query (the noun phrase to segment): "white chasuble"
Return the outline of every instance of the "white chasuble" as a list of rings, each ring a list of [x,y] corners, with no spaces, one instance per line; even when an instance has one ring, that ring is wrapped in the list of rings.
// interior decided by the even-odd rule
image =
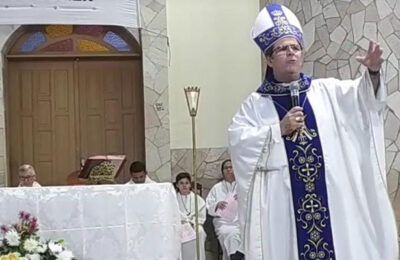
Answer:
[[[318,139],[321,154],[313,158],[304,158],[304,164],[311,164],[316,157],[324,161],[319,170],[323,175],[315,175],[315,180],[324,182],[325,193],[311,184],[304,185],[304,189],[317,194],[325,194],[326,208],[330,213],[326,215],[330,228],[329,233],[332,239],[332,249],[325,252],[332,252],[335,260],[398,260],[398,250],[396,224],[386,186],[385,159],[383,128],[383,112],[386,96],[385,89],[382,83],[375,96],[368,72],[356,80],[314,79],[305,94],[307,102],[312,110],[316,129],[312,129],[306,124],[310,131],[305,136]],[[305,211],[315,213],[315,200],[307,204],[305,198],[293,199],[298,192],[292,186],[293,179],[298,180],[292,176],[295,158],[289,154],[285,145],[286,140],[281,137],[279,112],[272,96],[253,93],[244,101],[228,130],[231,156],[237,183],[239,206],[239,219],[242,235],[242,248],[247,260],[259,259],[274,260],[327,259],[322,249],[311,255],[310,247],[318,248],[323,235],[319,230],[325,228],[327,222],[318,222],[319,228],[310,228],[310,223],[317,220],[319,215],[313,214],[295,217]],[[314,233],[303,232],[308,236],[303,248],[298,248],[298,242],[304,237],[298,237],[298,230],[305,226]],[[313,168],[308,167],[304,175]]]

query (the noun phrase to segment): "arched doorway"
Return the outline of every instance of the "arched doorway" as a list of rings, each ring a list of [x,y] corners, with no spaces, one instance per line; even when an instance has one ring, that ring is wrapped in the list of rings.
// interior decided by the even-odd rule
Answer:
[[[64,185],[68,174],[80,168],[81,159],[98,154],[126,154],[128,162],[145,159],[144,139],[144,111],[141,49],[138,43],[126,29],[112,26],[90,26],[48,25],[46,26],[26,26],[17,32],[7,54],[7,85],[5,89],[7,116],[6,122],[8,157],[11,185],[15,186],[18,182],[16,173],[18,166],[24,163],[32,164],[36,169],[41,185]],[[129,163],[126,163],[117,181],[122,182],[129,178]]]

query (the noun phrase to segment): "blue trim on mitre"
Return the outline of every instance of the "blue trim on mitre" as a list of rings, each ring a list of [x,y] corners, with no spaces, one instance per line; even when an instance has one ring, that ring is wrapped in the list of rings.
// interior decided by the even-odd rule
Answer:
[[[301,46],[304,47],[303,34],[300,29],[290,23],[287,18],[283,10],[281,5],[277,4],[273,4],[266,6],[266,8],[270,16],[270,17],[274,24],[274,26],[266,30],[257,36],[254,40],[256,43],[264,53],[278,40],[282,38],[288,37],[292,37],[296,38]]]

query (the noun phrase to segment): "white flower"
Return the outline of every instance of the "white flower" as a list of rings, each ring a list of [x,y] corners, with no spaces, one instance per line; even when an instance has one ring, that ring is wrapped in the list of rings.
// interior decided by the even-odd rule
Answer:
[[[73,255],[71,251],[67,250],[66,250],[62,252],[57,256],[57,259],[60,260],[69,260],[73,259],[74,256]]]
[[[50,241],[48,245],[49,248],[51,252],[56,254],[62,252],[63,249],[61,245],[52,241]]]
[[[18,246],[20,241],[20,237],[16,230],[14,229],[10,229],[12,230],[7,231],[5,235],[5,238],[8,245],[13,246]]]
[[[40,260],[41,259],[39,254],[29,254],[31,255],[27,255],[27,259],[30,260]]]
[[[47,245],[45,244],[39,244],[36,250],[38,253],[42,253],[46,252],[47,248]]]
[[[24,245],[24,249],[29,252],[33,252],[37,249],[38,245],[38,241],[32,238],[28,238],[30,239],[25,240]]]

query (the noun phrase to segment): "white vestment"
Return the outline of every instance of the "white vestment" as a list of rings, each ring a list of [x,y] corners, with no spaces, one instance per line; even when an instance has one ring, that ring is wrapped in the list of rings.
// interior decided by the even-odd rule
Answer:
[[[181,215],[181,220],[182,224],[186,223],[190,223],[195,231],[195,194],[191,191],[189,195],[181,195],[178,191],[177,198],[179,207]],[[206,234],[203,228],[203,225],[206,219],[206,210],[205,201],[199,196],[197,196],[198,200],[198,215],[199,233],[200,255],[200,260],[205,260],[205,247]],[[196,260],[196,239],[183,243],[182,242],[181,260]]]
[[[240,232],[238,219],[237,214],[234,219],[227,219],[219,216],[218,212],[216,210],[217,202],[224,201],[228,194],[237,194],[236,183],[235,181],[231,183],[227,182],[224,180],[213,186],[208,195],[206,199],[206,205],[209,215],[213,216],[213,224],[219,241],[223,251],[223,260],[229,260],[229,256],[239,250],[240,244]]]
[[[31,187],[41,187],[41,185],[37,182],[35,181],[33,182]],[[20,187],[30,187],[28,186],[22,186],[21,183],[17,186]]]
[[[386,96],[383,78],[380,79],[381,84],[375,97],[373,86],[367,71],[362,77],[356,80],[319,79],[313,80],[307,94],[315,116],[325,164],[325,179],[328,196],[331,226],[336,260],[398,260],[398,253],[396,223],[387,191],[385,167],[385,159],[383,121],[383,112]],[[293,209],[291,185],[286,150],[281,134],[279,118],[271,97],[253,92],[244,102],[234,118],[228,132],[231,157],[238,186],[239,216],[243,242],[242,246],[247,260],[259,259],[272,260],[299,260],[298,255],[295,220]]]
[[[146,175],[145,182],[144,182],[145,184],[150,183],[155,183],[155,181],[153,181],[153,180],[149,178],[150,177]],[[131,178],[129,181],[124,184],[136,184]]]

